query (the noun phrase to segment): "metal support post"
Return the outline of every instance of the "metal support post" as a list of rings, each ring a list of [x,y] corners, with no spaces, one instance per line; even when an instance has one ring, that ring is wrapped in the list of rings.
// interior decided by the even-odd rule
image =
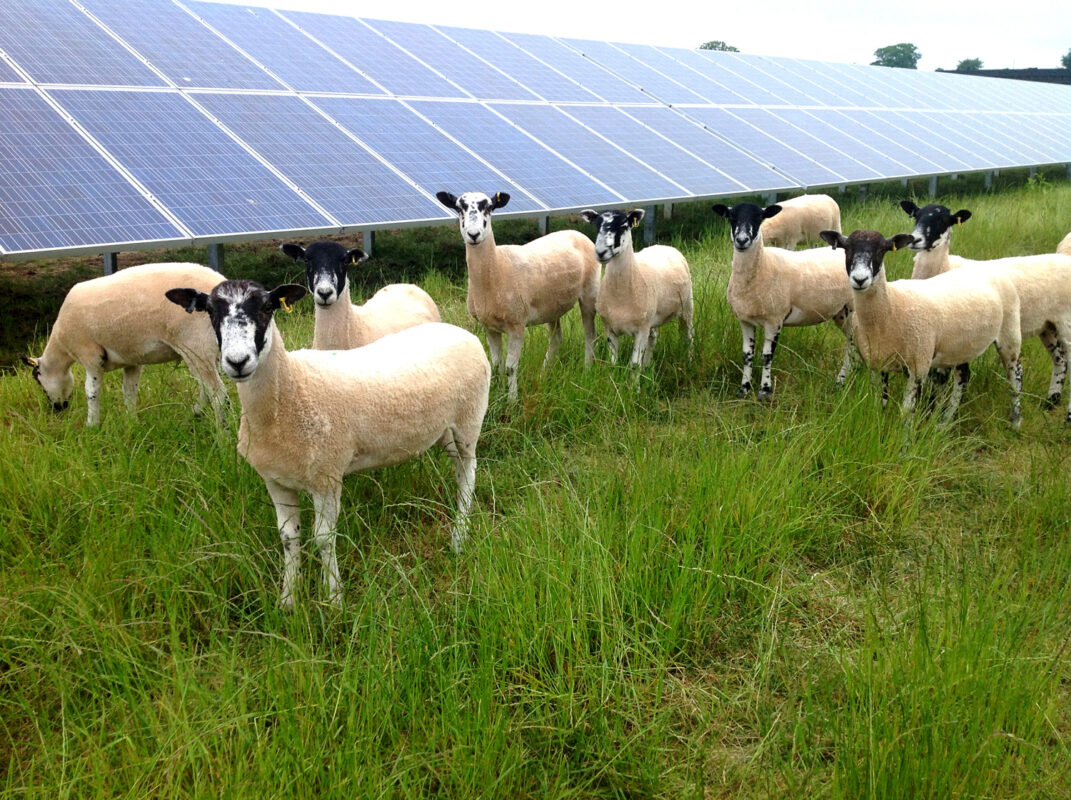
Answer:
[[[668,202],[663,204],[663,218],[666,220],[671,220],[672,218],[673,204]]]
[[[117,253],[114,252],[102,253],[103,269],[105,275],[109,275],[114,274],[117,270]]]
[[[656,238],[655,223],[656,206],[649,206],[645,208],[644,225],[644,242],[646,246],[654,243]]]
[[[907,188],[909,184],[909,182],[908,178],[901,178],[900,180],[900,184],[902,188]]]
[[[207,250],[207,255],[208,265],[213,269],[220,273],[224,273],[224,250],[222,244],[217,243],[208,245]]]
[[[993,183],[993,178],[994,174],[993,171],[986,171],[984,175],[984,187],[988,190],[992,189]]]
[[[858,190],[858,196],[860,202],[864,202],[867,197],[869,185],[865,183],[859,185]]]
[[[937,187],[938,183],[936,174],[935,176],[931,176],[929,183],[929,195],[932,197],[936,197],[937,193]]]
[[[540,235],[543,236],[547,235],[549,231],[549,216],[545,215],[538,218],[538,226]]]
[[[370,229],[365,229],[361,231],[362,249],[368,257],[372,257],[374,252],[375,236],[375,231]]]

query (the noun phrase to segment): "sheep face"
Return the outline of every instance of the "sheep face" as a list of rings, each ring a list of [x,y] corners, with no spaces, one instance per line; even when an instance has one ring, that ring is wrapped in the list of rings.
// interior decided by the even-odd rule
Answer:
[[[458,214],[460,228],[465,244],[471,246],[478,245],[485,240],[490,230],[490,217],[493,210],[503,207],[508,203],[511,195],[501,192],[496,193],[493,198],[479,192],[467,192],[458,197],[441,190],[437,196],[441,203]]]
[[[50,369],[49,364],[45,363],[40,359],[23,356],[22,361],[32,368],[32,375],[44,391],[47,397],[52,404],[53,411],[58,412],[65,410],[68,406],[73,391],[74,381],[70,367],[63,369]]]
[[[914,240],[914,234],[898,234],[888,240],[876,231],[857,230],[847,237],[836,231],[824,231],[820,233],[821,238],[835,249],[839,247],[845,250],[846,269],[851,287],[855,291],[863,292],[870,288],[883,268],[883,258],[886,252],[909,246]]]
[[[595,243],[595,254],[599,262],[606,263],[621,253],[625,246],[626,237],[631,237],[631,231],[643,218],[645,212],[641,209],[634,209],[627,213],[616,210],[599,213],[589,209],[581,212],[580,216],[597,227],[597,235]]]
[[[183,307],[189,312],[198,311],[208,313],[219,345],[223,372],[236,382],[248,380],[255,372],[260,362],[270,351],[272,339],[269,335],[275,310],[297,301],[307,293],[305,287],[293,284],[285,284],[269,292],[258,283],[246,279],[221,282],[208,294],[192,289],[172,289],[165,293],[169,300]]]
[[[913,251],[929,251],[940,245],[948,245],[951,225],[960,225],[971,217],[971,212],[965,209],[952,213],[947,207],[937,204],[930,204],[920,209],[917,205],[907,199],[900,203],[902,209],[915,220],[916,224],[913,231],[914,241],[910,246]]]
[[[358,248],[347,250],[340,244],[329,241],[318,241],[309,245],[307,249],[293,243],[282,244],[281,250],[295,260],[305,264],[307,285],[317,305],[325,307],[333,304],[347,289],[347,267],[365,260],[368,256]]]
[[[731,238],[735,250],[742,252],[750,248],[758,237],[761,224],[763,220],[774,216],[781,211],[781,207],[775,204],[765,208],[753,203],[745,202],[732,207],[718,204],[711,207],[714,212],[729,221]]]

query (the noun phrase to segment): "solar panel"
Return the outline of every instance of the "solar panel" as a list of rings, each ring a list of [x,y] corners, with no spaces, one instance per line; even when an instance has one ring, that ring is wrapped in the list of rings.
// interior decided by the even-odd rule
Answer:
[[[819,113],[823,109],[778,109],[770,112],[779,118],[815,137],[825,144],[833,148],[885,178],[899,177],[916,172],[889,154],[873,147],[864,139],[854,137],[845,130],[845,126],[834,124],[838,119],[831,117],[824,117]]]
[[[596,102],[601,98],[575,81],[549,66],[494,32],[445,26],[435,26],[437,30],[515,78],[523,85],[543,99],[556,102]]]
[[[938,172],[952,172],[970,169],[971,156],[954,143],[921,129],[915,124],[891,111],[886,111],[879,114],[868,111],[842,113],[872,129],[883,132],[904,144],[907,148],[939,166]],[[927,174],[928,170],[921,170],[922,174]]]
[[[687,86],[672,79],[641,62],[609,43],[576,39],[562,39],[567,43],[580,52],[619,75],[628,75],[633,82],[654,98],[666,104],[709,102],[703,97],[690,90]]]
[[[0,5],[0,47],[38,83],[54,83],[137,86],[164,86],[165,82],[67,0],[4,0]]]
[[[792,81],[791,75],[771,64],[764,58],[756,56],[746,56],[736,53],[727,53],[728,58],[725,62],[726,68],[735,72],[747,74],[759,82],[777,96],[786,104],[796,106],[814,106],[824,104],[814,86],[802,81]],[[840,105],[829,99],[828,104]]]
[[[892,159],[907,169],[907,174],[924,174],[943,171],[942,166],[922,155],[917,147],[913,147],[896,140],[896,134],[889,129],[869,124],[863,114],[855,110],[813,109],[805,113],[824,122],[838,131],[873,149],[878,155]],[[894,175],[895,171],[887,170],[885,174]]]
[[[727,66],[729,54],[711,51],[673,49],[671,53],[674,58],[690,66],[753,104],[764,105],[784,105],[786,101],[776,93],[769,91],[759,83],[740,74]]]
[[[104,92],[74,89],[53,91],[57,101],[197,236],[267,231],[281,231],[330,226],[332,222],[320,214],[179,95],[171,92],[119,91]]]
[[[716,104],[751,104],[750,100],[733,92],[729,89],[656,47],[646,45],[618,44],[619,48],[633,57],[678,83],[686,86],[692,91],[702,97],[705,102]]]
[[[423,61],[447,77],[472,97],[486,99],[534,100],[536,96],[516,80],[504,73],[430,26],[377,20],[365,21],[376,30],[399,41],[404,41],[418,53]]]
[[[836,107],[853,106],[858,105],[855,92],[845,91],[837,84],[820,78],[808,70],[798,60],[766,56],[752,58],[747,63],[771,75],[776,74],[777,78],[812,99],[812,104]]]
[[[298,91],[386,95],[385,91],[360,74],[357,70],[316,43],[277,14],[269,9],[212,3],[190,2],[187,7],[289,86]]]
[[[990,169],[1006,166],[996,154],[984,155],[984,148],[979,147],[977,143],[963,135],[963,131],[950,129],[943,125],[929,112],[898,111],[887,113],[891,119],[898,120],[908,128],[927,140],[937,142],[966,165],[968,169]]]
[[[155,0],[79,0],[89,11],[180,87],[199,87],[257,89],[282,89],[282,85],[176,5]]]
[[[345,225],[426,219],[438,216],[440,206],[298,97],[261,95],[197,94],[196,100],[339,221]]]
[[[409,104],[453,137],[465,143],[478,155],[525,188],[549,209],[562,209],[623,202],[626,198],[553,153],[512,124],[479,103],[414,101]],[[486,192],[485,187],[458,187],[461,192],[476,188]]]
[[[4,61],[0,59],[0,83],[16,83],[26,85],[26,83],[20,75]]]
[[[0,88],[0,249],[10,252],[127,242],[180,239],[185,235],[176,228],[78,133],[33,90]]]
[[[280,13],[314,38],[350,63],[390,93],[401,96],[428,97],[455,97],[464,96],[463,92],[409,54],[363,23],[353,18],[301,12],[286,11]]]

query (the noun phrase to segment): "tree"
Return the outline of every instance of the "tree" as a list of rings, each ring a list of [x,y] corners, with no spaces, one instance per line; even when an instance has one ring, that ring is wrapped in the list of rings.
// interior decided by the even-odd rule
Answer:
[[[1069,49],[1067,53],[1061,58],[1061,62],[1062,66],[1066,69],[1071,70],[1071,49]]]
[[[877,59],[871,65],[916,69],[921,54],[913,43],[900,43],[879,48],[873,52]]]
[[[703,43],[699,47],[698,49],[731,52],[739,52],[738,48],[731,46],[720,40],[714,40]]]
[[[977,58],[962,59],[957,65],[955,71],[960,72],[971,72],[980,70],[983,66],[982,60]]]

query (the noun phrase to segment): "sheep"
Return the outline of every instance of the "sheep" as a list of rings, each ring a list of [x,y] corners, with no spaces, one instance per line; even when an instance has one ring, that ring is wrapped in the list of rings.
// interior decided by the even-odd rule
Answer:
[[[139,380],[144,366],[183,359],[200,386],[200,396],[193,413],[198,414],[207,400],[221,420],[226,393],[216,367],[216,347],[208,321],[187,319],[164,298],[164,290],[180,282],[207,292],[226,278],[205,266],[189,263],[158,263],[126,268],[113,274],[77,283],[68,293],[61,306],[44,351],[40,358],[22,357],[57,412],[68,407],[74,383],[71,367],[77,361],[86,370],[85,389],[88,407],[87,426],[100,425],[100,390],[104,372],[122,368],[125,407],[131,412],[135,411]]]
[[[330,603],[340,604],[342,595],[335,549],[335,527],[340,509],[340,491],[344,474],[401,463],[440,443],[453,458],[458,490],[457,512],[451,532],[451,548],[459,553],[466,536],[475,483],[476,448],[487,406],[491,370],[479,339],[463,329],[442,323],[425,323],[386,336],[360,348],[340,351],[300,350],[288,353],[274,320],[274,312],[300,300],[308,291],[302,286],[287,283],[269,291],[253,281],[239,280],[222,282],[208,293],[184,286],[167,291],[168,299],[190,312],[206,312],[217,341],[224,373],[236,383],[242,412],[236,449],[263,479],[275,508],[284,552],[280,606],[291,610],[300,566],[300,490],[311,494],[315,513],[314,538],[321,557],[324,583]]]
[[[1057,246],[1056,251],[1059,254],[1071,256],[1071,233],[1068,233]]]
[[[819,240],[820,232],[825,229],[841,230],[841,218],[839,206],[833,198],[824,194],[815,194],[796,197],[777,203],[782,212],[775,217],[764,220],[761,227],[765,243],[769,246],[778,246],[788,250],[794,250],[800,241]]]
[[[692,282],[687,261],[677,248],[661,245],[649,246],[638,253],[634,252],[631,230],[643,219],[645,213],[641,208],[625,212],[614,210],[598,213],[590,208],[580,212],[581,217],[596,226],[598,232],[595,244],[596,259],[606,267],[601,281],[595,310],[603,322],[609,346],[611,364],[617,362],[618,336],[623,333],[635,337],[631,363],[639,371],[649,364],[660,326],[676,316],[691,352],[694,336]]]
[[[548,346],[543,363],[544,369],[554,360],[562,338],[561,317],[579,302],[585,337],[585,368],[594,361],[595,310],[599,286],[600,269],[591,240],[579,231],[569,230],[554,232],[523,245],[496,246],[490,219],[493,210],[505,207],[511,196],[500,191],[492,198],[480,192],[467,192],[458,197],[441,190],[436,196],[442,204],[458,214],[460,229],[465,243],[468,278],[467,309],[486,328],[493,369],[497,371],[502,361],[502,335],[508,335],[507,352],[504,364],[508,385],[508,401],[517,401],[517,370],[526,326],[546,323],[548,327]]]
[[[434,301],[424,290],[412,284],[391,284],[379,290],[363,305],[353,305],[346,271],[347,265],[359,263],[368,257],[358,248],[348,250],[334,241],[317,241],[304,248],[294,243],[284,243],[280,249],[296,261],[305,263],[308,288],[315,301],[315,318],[312,348],[320,350],[348,349],[363,346],[388,334],[422,323],[441,321],[440,313]]]
[[[1045,254],[977,261],[949,254],[951,226],[961,224],[971,218],[971,212],[965,208],[953,213],[943,205],[931,204],[921,208],[906,199],[900,203],[903,210],[915,220],[914,239],[910,247],[915,252],[912,279],[927,278],[966,266],[972,268],[986,267],[1004,270],[1019,294],[1021,335],[1024,340],[1037,336],[1044,343],[1052,361],[1052,370],[1046,403],[1050,408],[1060,403],[1071,354],[1071,255]],[[1071,421],[1070,402],[1066,420]]]
[[[822,231],[822,238],[835,250],[843,247],[845,267],[854,296],[853,326],[860,353],[869,367],[882,373],[884,402],[887,396],[889,371],[906,369],[907,383],[902,408],[910,423],[918,396],[931,367],[956,368],[956,379],[943,422],[951,422],[969,377],[969,363],[994,343],[1006,370],[1011,389],[1011,424],[1017,428],[1021,421],[1020,404],[1021,383],[1019,298],[1012,281],[999,269],[982,268],[949,272],[929,279],[887,281],[883,265],[884,253],[912,244],[915,236],[906,232],[887,239],[875,231],[857,230],[847,237],[837,231]]]
[[[825,248],[797,251],[765,247],[761,223],[781,212],[778,204],[764,208],[746,201],[730,208],[720,204],[714,205],[711,210],[729,221],[734,249],[727,293],[728,302],[741,327],[743,342],[743,372],[738,397],[747,397],[751,387],[756,325],[762,325],[764,332],[761,384],[757,397],[762,401],[773,395],[772,360],[782,327],[813,325],[832,319],[845,336],[846,342],[842,366],[836,380],[839,385],[844,382],[851,367],[852,339],[852,292],[844,275],[840,257]]]

